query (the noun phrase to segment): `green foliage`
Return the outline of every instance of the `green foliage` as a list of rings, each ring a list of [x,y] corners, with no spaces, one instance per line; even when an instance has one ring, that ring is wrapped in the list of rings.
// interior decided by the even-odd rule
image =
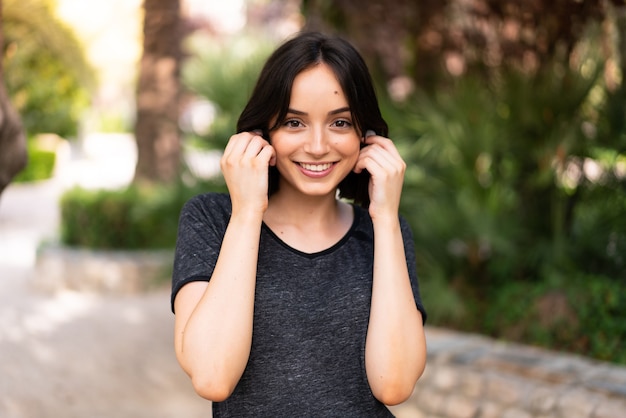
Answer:
[[[65,193],[61,199],[61,240],[64,245],[103,249],[149,249],[174,248],[179,214],[184,203],[192,196],[207,191],[224,191],[225,187],[218,179],[216,181],[188,186],[183,185],[143,187],[132,185],[122,190],[90,190],[75,188]]]
[[[575,261],[578,268],[591,274],[603,274],[616,279],[625,280],[626,264],[626,186],[625,181],[608,180],[603,184],[592,184],[581,193],[580,201],[575,210],[575,221],[572,226],[571,239],[575,244],[570,247],[571,259]]]
[[[121,112],[117,111],[107,111],[103,110],[98,112],[98,117],[94,121],[92,129],[96,132],[108,133],[133,132],[133,121],[129,120],[130,118]]]
[[[26,167],[15,177],[14,182],[27,182],[48,179],[52,177],[56,159],[56,153],[53,151],[42,149],[36,145],[33,141],[28,141],[28,162]]]
[[[76,136],[79,118],[89,103],[89,90],[94,81],[93,72],[85,60],[82,49],[71,30],[54,17],[50,6],[46,0],[4,0],[3,5],[3,25],[5,41],[4,60],[4,79],[12,103],[20,114],[26,130],[31,136],[40,133],[55,133],[63,137],[71,137]]]
[[[391,134],[408,164],[401,210],[413,226],[423,292],[432,323],[580,353],[612,361],[626,362],[615,350],[625,332],[609,315],[617,314],[615,305],[602,305],[610,293],[622,292],[626,277],[626,192],[625,157],[619,142],[607,138],[624,138],[623,126],[612,115],[617,102],[609,95],[602,97],[601,66],[584,75],[576,69],[566,69],[556,66],[530,78],[509,72],[498,83],[487,83],[470,78],[461,79],[449,88],[430,95],[421,94],[400,105],[383,99],[383,113],[389,122]],[[550,310],[544,307],[552,301],[568,307],[560,321],[550,322]],[[574,282],[554,280],[555,273],[576,278]],[[596,167],[598,175],[588,174],[588,167]],[[590,307],[581,310],[580,303]]]
[[[515,282],[493,293],[484,318],[483,332],[510,340],[528,343],[560,350],[571,351],[594,358],[626,364],[626,323],[623,319],[626,314],[626,289],[624,284],[605,276],[584,275],[563,277],[555,273],[543,282]]]
[[[192,57],[183,66],[182,74],[183,82],[192,92],[207,99],[216,106],[217,110],[215,119],[207,135],[197,135],[202,140],[194,142],[208,148],[223,149],[231,135],[235,133],[236,123],[241,112],[245,106],[252,91],[262,65],[271,52],[273,44],[260,38],[249,35],[226,40],[222,45],[212,41],[208,41],[201,36],[191,37],[188,41],[188,48],[191,52]]]
[[[420,291],[423,297],[426,307],[428,315],[428,324],[435,324],[439,326],[447,326],[459,328],[459,324],[463,324],[470,311],[463,300],[463,297],[458,290],[451,286],[447,278],[443,276],[441,269],[437,269],[435,265],[426,267],[421,264],[418,267],[418,274],[420,281]],[[436,300],[436,304],[432,302]]]
[[[443,265],[449,266],[448,275],[469,282],[490,282],[505,280],[512,275],[537,278],[544,264],[559,263],[565,255],[560,246],[566,235],[568,218],[567,210],[572,198],[561,182],[559,167],[567,164],[567,157],[572,154],[584,155],[589,153],[580,128],[582,121],[580,110],[590,89],[588,80],[572,80],[573,75],[555,80],[525,79],[512,75],[501,86],[489,87],[467,80],[461,81],[455,89],[419,99],[414,110],[423,125],[416,128],[423,133],[406,155],[409,161],[419,163],[410,169],[407,184],[407,194],[414,200],[421,195],[419,205],[412,204],[414,223],[422,235],[435,241],[428,251]],[[433,222],[418,222],[426,217],[440,220]],[[425,197],[426,191],[437,199]]]

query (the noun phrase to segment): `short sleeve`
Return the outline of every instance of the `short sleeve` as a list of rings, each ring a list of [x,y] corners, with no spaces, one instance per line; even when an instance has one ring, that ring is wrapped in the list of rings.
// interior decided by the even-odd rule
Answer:
[[[196,196],[186,202],[180,213],[174,259],[172,282],[171,305],[172,312],[174,312],[174,301],[178,292],[185,284],[195,281],[209,281],[215,267],[223,239],[230,217],[231,209],[229,196],[221,194],[210,193]]]
[[[427,316],[427,313],[425,309],[421,298],[417,274],[415,249],[412,231],[409,224],[401,215],[400,220],[401,229],[404,245],[405,254],[409,276],[414,297],[418,310],[421,312],[423,321],[425,324]]]

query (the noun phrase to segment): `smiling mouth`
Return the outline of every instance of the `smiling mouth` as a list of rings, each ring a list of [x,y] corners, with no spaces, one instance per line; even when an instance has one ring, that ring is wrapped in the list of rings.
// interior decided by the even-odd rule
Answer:
[[[327,170],[332,167],[332,163],[315,164],[305,163],[298,163],[301,167],[308,171],[317,172],[322,172]]]

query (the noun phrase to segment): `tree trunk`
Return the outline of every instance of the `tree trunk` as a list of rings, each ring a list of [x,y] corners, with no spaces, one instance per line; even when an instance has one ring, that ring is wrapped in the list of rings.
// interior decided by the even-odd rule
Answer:
[[[571,52],[584,33],[584,29],[589,21],[603,19],[607,4],[623,5],[624,0],[555,1],[481,0],[452,1],[448,0],[397,0],[391,8],[386,0],[304,0],[303,7],[309,29],[323,29],[327,26],[339,31],[355,43],[376,75],[389,80],[399,76],[410,75],[421,90],[432,91],[448,79],[447,73],[457,76],[470,72],[488,77],[503,66],[524,69],[531,75],[544,65],[550,65],[555,58],[567,63]]]
[[[0,60],[0,195],[16,174],[26,166],[27,158],[26,137],[19,117],[11,105],[4,84],[4,76],[2,67],[2,63]],[[0,50],[4,50],[3,44],[2,5],[2,0],[0,0]]]
[[[388,80],[405,75],[405,71],[407,56],[404,46],[410,38],[410,31],[417,19],[418,7],[412,0],[396,0],[391,8],[386,0],[338,0],[334,1],[316,0],[308,0],[303,3],[303,10],[307,18],[306,29],[323,31],[330,27],[337,30],[354,44],[367,62],[371,72]]]
[[[178,123],[179,111],[181,47],[182,31],[179,0],[144,0],[144,40],[137,94],[137,116],[135,130],[138,152],[138,157],[135,175],[135,182],[172,182],[179,176],[181,145]]]

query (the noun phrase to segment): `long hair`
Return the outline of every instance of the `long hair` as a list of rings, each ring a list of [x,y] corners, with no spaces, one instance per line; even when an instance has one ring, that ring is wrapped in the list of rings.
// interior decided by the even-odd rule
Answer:
[[[328,65],[336,76],[348,101],[357,133],[362,137],[369,129],[382,136],[388,136],[388,126],[381,114],[371,76],[363,59],[356,49],[344,39],[315,32],[302,32],[278,47],[265,63],[252,94],[237,123],[237,132],[261,130],[264,138],[271,142],[271,132],[279,126],[287,115],[294,80],[301,72],[321,63]],[[338,187],[340,197],[347,198],[364,207],[369,207],[368,185],[370,176],[366,169],[359,173],[350,172]],[[276,167],[269,167],[269,192],[270,197],[278,188],[279,173]],[[276,122],[270,127],[272,121]]]

